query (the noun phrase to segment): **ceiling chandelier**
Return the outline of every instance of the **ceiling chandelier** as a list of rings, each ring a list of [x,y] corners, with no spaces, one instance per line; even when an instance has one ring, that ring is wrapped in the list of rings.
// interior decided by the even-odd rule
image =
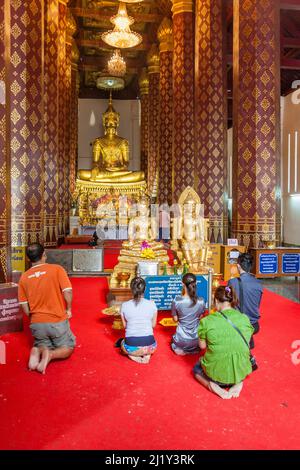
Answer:
[[[134,23],[134,19],[127,15],[126,3],[120,2],[119,6],[118,13],[110,18],[111,23],[115,25],[114,29],[106,32],[102,34],[102,40],[109,45],[118,48],[131,48],[136,46],[142,42],[142,36],[135,32],[131,31],[130,26]]]
[[[120,90],[124,89],[125,85],[125,81],[122,77],[112,76],[108,71],[104,70],[104,71],[98,74],[96,80],[96,86],[98,89],[107,90]]]
[[[107,68],[109,73],[113,76],[117,77],[121,77],[125,75],[126,71],[126,63],[124,59],[121,54],[119,49],[116,49],[113,54],[109,60],[107,64]]]

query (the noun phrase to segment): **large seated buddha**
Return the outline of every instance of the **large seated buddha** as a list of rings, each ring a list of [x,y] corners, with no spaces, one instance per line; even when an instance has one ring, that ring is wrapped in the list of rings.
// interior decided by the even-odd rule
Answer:
[[[117,135],[117,129],[119,125],[120,116],[113,107],[111,96],[109,100],[109,105],[107,109],[103,114],[102,120],[105,134],[103,137],[98,137],[93,143],[93,164],[91,170],[79,170],[78,174],[78,178],[82,180],[103,183],[131,183],[144,181],[144,173],[139,171],[135,172],[128,170],[129,160],[129,144],[127,140]]]

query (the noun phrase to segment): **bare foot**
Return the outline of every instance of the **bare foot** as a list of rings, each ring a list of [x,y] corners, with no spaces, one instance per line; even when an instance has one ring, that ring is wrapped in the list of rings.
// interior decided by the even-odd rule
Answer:
[[[241,391],[243,387],[243,382],[239,382],[241,383],[236,384],[229,389],[228,393],[231,394],[232,397],[239,397]]]
[[[214,382],[210,381],[209,383],[209,387],[211,391],[212,391],[216,394],[223,399],[231,399],[232,396],[229,392],[222,388]]]
[[[43,374],[45,374],[46,369],[51,359],[50,355],[50,351],[47,349],[43,349],[42,354],[42,356],[41,360],[38,365],[36,370]]]
[[[129,358],[133,361],[139,363],[143,363],[143,358],[142,356],[138,356],[128,355]]]
[[[172,350],[174,351],[173,352],[178,355],[182,356],[186,355],[186,352],[184,350],[177,348]]]
[[[128,355],[129,358],[135,362],[145,364],[149,363],[150,359],[151,359],[151,355],[140,356],[136,356]]]
[[[152,355],[144,355],[146,356],[142,356],[142,363],[146,364],[150,362],[151,356]]]
[[[37,367],[39,363],[40,359],[40,352],[38,348],[37,347],[33,347],[31,350],[29,359],[28,366],[29,370],[35,370]]]

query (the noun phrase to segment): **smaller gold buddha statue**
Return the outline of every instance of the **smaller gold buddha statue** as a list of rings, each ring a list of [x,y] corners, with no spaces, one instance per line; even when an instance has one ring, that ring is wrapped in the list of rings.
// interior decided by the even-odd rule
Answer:
[[[180,260],[185,259],[189,267],[189,270],[195,273],[204,271],[207,265],[207,261],[210,254],[208,239],[208,222],[201,213],[201,206],[199,197],[193,188],[188,187],[182,194],[179,199],[179,215],[173,219],[172,239],[171,246],[177,253]]]
[[[105,135],[96,139],[93,143],[93,164],[91,170],[79,170],[78,174],[78,178],[82,180],[105,183],[131,183],[144,181],[144,173],[139,171],[135,172],[128,170],[129,160],[129,144],[127,140],[117,135],[117,128],[119,127],[120,115],[113,107],[112,101],[112,97],[110,96],[108,108],[102,116],[102,121]]]

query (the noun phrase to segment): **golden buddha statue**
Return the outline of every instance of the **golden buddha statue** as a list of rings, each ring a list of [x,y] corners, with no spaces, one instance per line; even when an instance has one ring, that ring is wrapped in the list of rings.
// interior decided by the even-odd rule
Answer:
[[[180,196],[178,204],[179,212],[178,216],[173,219],[172,241],[171,246],[177,253],[178,258],[181,260],[185,259],[189,266],[190,272],[199,273],[205,271],[207,267],[207,261],[210,255],[208,236],[208,221],[201,212],[201,206],[199,197],[192,187],[187,187]]]
[[[105,135],[96,139],[93,143],[93,164],[91,170],[79,170],[78,174],[78,178],[82,180],[103,183],[131,183],[144,181],[144,173],[139,171],[135,172],[128,170],[129,160],[129,144],[127,140],[117,135],[117,128],[119,127],[120,115],[113,107],[111,94],[110,96],[108,108],[102,116],[102,121]]]

